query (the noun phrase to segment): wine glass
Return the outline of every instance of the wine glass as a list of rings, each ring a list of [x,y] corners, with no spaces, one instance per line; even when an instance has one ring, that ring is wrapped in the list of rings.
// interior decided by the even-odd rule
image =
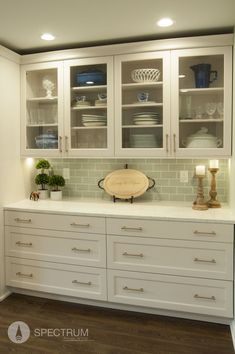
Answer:
[[[206,112],[211,120],[212,118],[213,120],[213,116],[215,112],[217,107],[216,103],[212,102],[208,102],[207,104],[206,102]]]
[[[217,110],[219,114],[219,118],[222,119],[223,119],[224,113],[224,107],[223,102],[219,102],[218,104],[217,102]]]

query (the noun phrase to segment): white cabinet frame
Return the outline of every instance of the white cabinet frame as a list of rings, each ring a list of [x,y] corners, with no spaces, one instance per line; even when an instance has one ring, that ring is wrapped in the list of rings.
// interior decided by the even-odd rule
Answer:
[[[210,48],[201,48],[178,50],[171,50],[171,76],[172,80],[171,93],[171,111],[172,133],[171,137],[173,149],[173,156],[180,157],[212,157],[231,156],[231,122],[232,82],[232,74],[231,70],[232,66],[232,47],[214,47]],[[180,148],[179,135],[179,63],[179,59],[183,57],[204,56],[220,55],[224,55],[224,116],[225,118],[223,124],[223,148],[209,148],[205,149],[201,148]]]

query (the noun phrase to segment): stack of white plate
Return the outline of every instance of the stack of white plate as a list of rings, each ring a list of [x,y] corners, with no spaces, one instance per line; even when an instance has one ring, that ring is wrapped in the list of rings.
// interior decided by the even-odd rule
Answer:
[[[91,114],[82,114],[82,124],[87,127],[93,127],[102,126],[106,126],[107,124],[107,118],[106,116]]]
[[[132,134],[130,137],[130,143],[131,147],[136,148],[156,148],[158,147],[158,143],[155,135],[153,134]]]
[[[137,113],[133,114],[133,124],[138,125],[155,125],[160,123],[160,114],[156,112],[140,112],[142,113]]]

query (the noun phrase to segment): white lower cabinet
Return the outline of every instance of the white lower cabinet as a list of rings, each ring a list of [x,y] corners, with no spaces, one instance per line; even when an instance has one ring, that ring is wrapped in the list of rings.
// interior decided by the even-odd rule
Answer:
[[[91,215],[53,214],[7,210],[5,214],[5,236],[6,284],[13,289],[19,288],[86,299],[108,301],[113,303],[131,305],[133,309],[138,310],[135,306],[197,314],[204,316],[211,316],[233,318],[233,226],[220,223],[138,219],[131,218],[95,217]]]
[[[164,309],[188,312],[200,314],[216,316],[233,317],[233,283],[228,281],[219,281],[214,280],[162,275],[160,274],[150,274],[125,271],[108,270],[108,300],[114,302],[125,304]]]
[[[10,257],[6,257],[6,280],[8,286],[16,287],[38,291],[71,296],[100,300],[107,300],[106,291],[106,270],[97,268],[89,267],[73,266],[65,264],[46,262]]]

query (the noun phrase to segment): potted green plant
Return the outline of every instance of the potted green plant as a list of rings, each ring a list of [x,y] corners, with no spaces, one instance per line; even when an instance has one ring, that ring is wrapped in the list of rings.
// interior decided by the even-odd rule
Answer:
[[[51,175],[49,179],[49,184],[52,188],[51,193],[50,191],[50,196],[52,200],[61,200],[62,198],[62,190],[58,188],[61,187],[63,187],[65,184],[65,179],[60,175]]]
[[[37,162],[35,167],[36,167],[37,170],[41,170],[40,173],[37,174],[35,178],[35,181],[36,185],[40,186],[38,190],[40,199],[48,199],[49,197],[49,192],[47,188],[47,186],[49,182],[49,176],[46,172],[45,174],[45,170],[47,170],[50,168],[50,164],[47,160],[43,159],[42,159]]]

